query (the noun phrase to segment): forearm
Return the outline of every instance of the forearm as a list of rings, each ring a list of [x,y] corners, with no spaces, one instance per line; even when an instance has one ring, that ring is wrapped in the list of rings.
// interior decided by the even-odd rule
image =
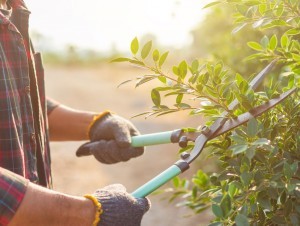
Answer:
[[[48,118],[49,122],[49,126],[50,140],[53,141],[73,141],[84,140],[88,139],[88,128],[94,117],[97,114],[93,112],[80,111],[69,108],[63,105],[59,105],[49,114]]]
[[[37,225],[50,226],[54,225],[59,226],[91,226],[94,219],[95,213],[95,208],[92,202],[88,199],[82,197],[72,196],[53,191],[39,186],[34,184],[30,183],[28,187],[24,198],[21,204],[12,220],[8,226],[16,226],[20,225],[27,226],[33,226]]]

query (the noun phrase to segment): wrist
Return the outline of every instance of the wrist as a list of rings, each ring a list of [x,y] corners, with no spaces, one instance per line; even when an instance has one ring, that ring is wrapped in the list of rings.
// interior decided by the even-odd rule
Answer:
[[[30,183],[28,186],[25,196],[18,210],[9,225],[15,226],[22,225],[38,225],[49,226],[53,225],[60,226],[91,226],[93,222],[95,214],[95,208],[93,204],[87,199],[83,197],[69,195],[47,189],[43,187]]]
[[[84,201],[83,202],[84,208],[82,210],[82,215],[85,216],[86,222],[85,226],[86,225],[89,226],[93,226],[93,224],[95,220],[95,212],[96,214],[97,209],[94,204],[90,199],[83,197]]]
[[[104,111],[96,115],[94,115],[92,120],[89,125],[87,129],[87,136],[90,140],[91,138],[91,136],[93,128],[97,123],[98,125],[98,121],[99,122],[106,116],[111,114],[111,112],[107,110],[105,111]]]
[[[99,223],[101,219],[100,216],[102,213],[103,212],[101,203],[99,201],[95,196],[87,194],[88,195],[84,195],[85,198],[89,200],[89,202],[93,204],[94,208],[94,219],[92,223],[92,226],[97,226]]]

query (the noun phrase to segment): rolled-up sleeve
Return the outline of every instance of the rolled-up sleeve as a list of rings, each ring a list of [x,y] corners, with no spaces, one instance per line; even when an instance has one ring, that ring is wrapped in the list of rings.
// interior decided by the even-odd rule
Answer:
[[[11,220],[16,212],[22,201],[25,195],[26,190],[29,182],[28,180],[20,176],[0,167],[0,225],[3,226],[8,225]]]

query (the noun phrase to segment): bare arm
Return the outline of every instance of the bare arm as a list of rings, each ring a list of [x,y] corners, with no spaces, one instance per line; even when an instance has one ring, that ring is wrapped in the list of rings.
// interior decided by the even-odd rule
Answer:
[[[93,112],[81,111],[75,110],[71,108],[67,107],[63,105],[60,105],[52,111],[48,117],[49,124],[50,140],[53,141],[71,141],[88,140],[88,128],[93,119],[93,117],[98,114]]]
[[[54,225],[59,226],[91,226],[95,216],[95,209],[94,205],[90,200],[83,197],[72,196],[50,190],[39,186],[32,183],[30,183],[27,188],[25,196],[21,204],[16,213],[10,222],[9,226],[38,226],[36,225],[50,226]]]

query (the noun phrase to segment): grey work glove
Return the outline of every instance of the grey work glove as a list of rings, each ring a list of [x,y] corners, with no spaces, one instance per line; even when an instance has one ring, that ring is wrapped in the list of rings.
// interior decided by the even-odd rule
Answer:
[[[89,134],[91,142],[86,143],[79,147],[79,149],[75,152],[78,157],[82,156],[93,155],[99,161],[103,163],[111,164],[123,161],[127,161],[131,158],[139,156],[144,153],[144,147],[135,147],[135,148],[131,146],[131,136],[135,136],[140,134],[133,124],[127,120],[119,116],[114,114],[109,113],[96,121],[91,128]]]
[[[102,206],[103,211],[100,217],[100,221],[98,226],[140,226],[143,215],[149,210],[150,206],[150,201],[146,198],[141,198],[137,199],[128,193],[123,185],[119,184],[113,184],[115,185],[110,185],[96,191],[93,195],[98,199]]]

